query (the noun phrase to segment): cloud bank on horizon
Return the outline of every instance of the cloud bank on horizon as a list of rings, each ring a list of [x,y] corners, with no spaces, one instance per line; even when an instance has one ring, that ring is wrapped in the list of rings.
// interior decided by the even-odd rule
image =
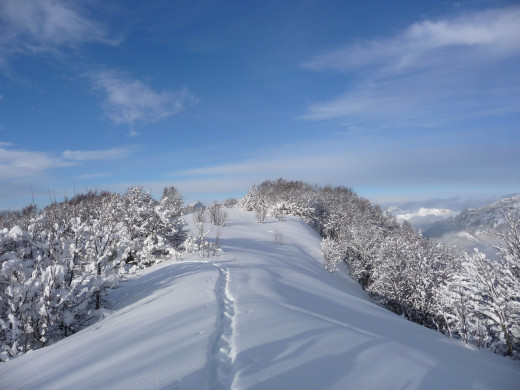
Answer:
[[[144,185],[158,194],[164,185],[177,185],[188,201],[217,199],[244,194],[251,183],[281,177],[317,183],[349,186],[364,196],[383,203],[469,198],[495,199],[507,193],[519,193],[520,99],[520,7],[512,1],[495,1],[491,7],[476,1],[436,4],[408,3],[398,7],[378,0],[357,6],[336,0],[323,5],[302,1],[218,4],[153,0],[145,4],[115,0],[89,3],[57,0],[25,1],[4,0],[0,6],[0,209],[20,207],[31,201],[31,188],[44,204],[49,191],[70,194],[73,187],[122,190],[131,185]]]

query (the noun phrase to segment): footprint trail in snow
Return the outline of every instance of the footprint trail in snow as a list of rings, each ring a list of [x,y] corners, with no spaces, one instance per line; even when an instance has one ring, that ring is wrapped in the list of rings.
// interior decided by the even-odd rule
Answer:
[[[230,389],[232,385],[234,375],[233,374],[232,366],[236,356],[234,341],[234,331],[236,310],[235,303],[235,299],[229,290],[230,278],[230,274],[228,268],[219,264],[212,264],[217,268],[219,273],[215,288],[215,292],[218,308],[218,313],[216,323],[216,331],[213,345],[210,351],[209,362],[213,389]]]

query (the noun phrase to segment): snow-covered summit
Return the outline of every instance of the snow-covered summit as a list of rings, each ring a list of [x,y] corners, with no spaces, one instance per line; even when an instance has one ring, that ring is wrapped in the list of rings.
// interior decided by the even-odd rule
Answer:
[[[190,212],[195,211],[203,210],[205,207],[203,203],[199,201],[198,201],[191,203],[186,206],[185,209]]]
[[[516,389],[520,380],[520,370],[517,362],[488,352],[482,352],[410,322],[375,305],[342,269],[335,277],[323,269],[319,238],[300,218],[288,217],[284,223],[268,218],[264,224],[256,223],[255,214],[228,208],[228,219],[220,237],[224,253],[218,257],[202,260],[195,256],[180,262],[166,262],[143,271],[141,275],[111,293],[112,311],[100,322],[62,341],[0,365],[1,387],[7,389],[164,389],[398,389]]]

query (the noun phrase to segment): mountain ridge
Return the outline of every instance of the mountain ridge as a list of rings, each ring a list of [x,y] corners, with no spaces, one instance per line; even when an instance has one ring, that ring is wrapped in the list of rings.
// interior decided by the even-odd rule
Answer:
[[[194,255],[181,262],[166,262],[149,268],[111,293],[112,309],[101,322],[55,344],[19,357],[0,366],[0,376],[6,389],[53,388],[94,388],[257,389],[288,388],[312,389],[387,388],[433,389],[440,388],[516,388],[520,378],[517,362],[491,353],[482,352],[403,319],[372,303],[356,282],[346,276],[347,270],[341,268],[335,276],[324,270],[319,236],[300,218],[288,216],[284,223],[268,217],[264,223],[257,223],[254,213],[228,208],[229,217],[222,231],[221,242],[224,253],[217,257],[201,259]],[[215,238],[216,228],[208,226],[208,237]],[[275,242],[275,233],[283,237],[283,244]]]

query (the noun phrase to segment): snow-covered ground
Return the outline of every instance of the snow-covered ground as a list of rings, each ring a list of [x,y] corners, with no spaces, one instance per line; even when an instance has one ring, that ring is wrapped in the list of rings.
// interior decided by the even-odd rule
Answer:
[[[193,256],[181,262],[166,262],[146,270],[111,293],[112,311],[104,319],[89,328],[55,344],[0,365],[0,389],[315,389],[520,389],[520,365],[512,360],[487,352],[482,352],[407,321],[371,303],[357,284],[347,277],[344,270],[333,276],[323,269],[319,237],[299,219],[290,216],[285,223],[270,219],[264,224],[257,224],[254,214],[236,210],[227,210],[230,216],[222,234],[223,255],[206,261]],[[283,237],[283,244],[276,244],[274,236]]]

